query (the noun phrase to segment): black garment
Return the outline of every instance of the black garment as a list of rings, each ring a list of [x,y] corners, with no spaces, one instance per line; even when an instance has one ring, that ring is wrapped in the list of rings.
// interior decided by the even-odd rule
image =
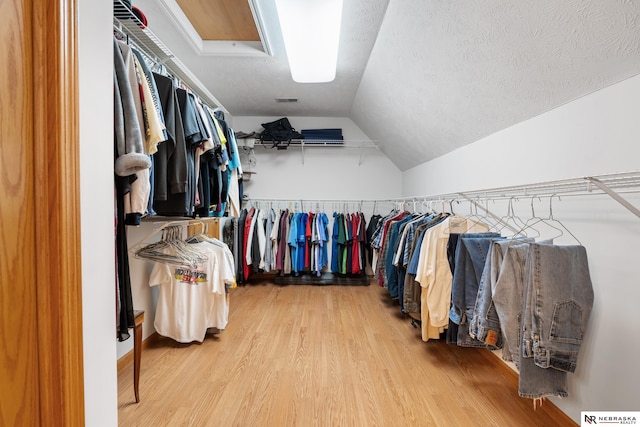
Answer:
[[[210,208],[211,202],[210,191],[210,175],[209,162],[213,156],[212,149],[200,155],[200,171],[198,183],[198,190],[200,197],[200,205],[196,207],[196,214],[201,217],[210,217]]]
[[[262,226],[264,230],[264,228],[258,216],[259,211],[257,209],[254,214],[256,217],[255,225],[253,231],[253,235],[251,247],[252,267],[252,271],[259,274],[260,270],[259,266],[261,257],[260,254],[258,234],[258,227]]]
[[[158,145],[158,152],[153,155],[156,181],[154,184],[155,200],[167,200],[171,187],[174,192],[179,191],[184,191],[186,184],[186,168],[183,174],[173,174],[169,175],[168,170],[169,159],[173,156],[177,145],[176,112],[177,104],[174,93],[172,80],[165,76],[155,73],[153,75],[156,82],[159,98],[165,117],[164,116],[167,135],[167,140]],[[176,155],[186,157],[186,151],[182,152],[179,151]]]
[[[238,207],[242,207],[243,198],[244,198],[243,180],[242,178],[238,178],[238,185],[239,189],[238,200]]]
[[[154,73],[154,77],[158,90],[160,100],[165,116],[165,123],[168,136],[168,140],[158,145],[158,151],[154,156],[154,209],[159,215],[174,216],[189,216],[192,211],[193,189],[194,182],[190,182],[189,174],[194,172],[193,160],[193,149],[189,154],[186,145],[182,119],[173,80],[168,77]]]
[[[115,176],[116,194],[116,211],[117,215],[116,220],[116,242],[117,264],[117,279],[119,303],[118,326],[117,337],[119,341],[127,340],[130,336],[129,329],[135,326],[130,278],[127,237],[126,232],[124,202],[124,197],[130,190],[131,176],[125,177]]]
[[[229,194],[229,176],[230,170],[229,172],[228,166],[226,169],[221,171],[221,192],[220,196],[222,201],[227,201]]]
[[[246,209],[243,209],[240,214],[238,221],[238,258],[239,258],[237,270],[237,279],[238,283],[243,283],[245,279],[244,276],[243,263],[242,261],[245,250],[244,245],[245,221],[248,213]]]
[[[360,222],[358,232],[358,239],[359,249],[360,263],[362,266],[362,274],[366,274],[366,263],[367,261],[365,252],[368,245],[368,237],[366,231],[367,227],[365,217],[361,211],[359,214],[360,218]]]
[[[454,233],[450,233],[447,245],[447,256],[452,275],[455,267],[455,254],[459,239],[460,234]],[[457,340],[459,329],[459,325],[455,323],[449,318],[448,326],[446,334],[446,344],[457,345]]]
[[[372,240],[373,235],[378,226],[379,221],[382,219],[382,216],[373,214],[369,222],[366,231],[367,245],[366,243],[367,259],[370,266],[372,264],[373,256],[373,249],[370,244]]]

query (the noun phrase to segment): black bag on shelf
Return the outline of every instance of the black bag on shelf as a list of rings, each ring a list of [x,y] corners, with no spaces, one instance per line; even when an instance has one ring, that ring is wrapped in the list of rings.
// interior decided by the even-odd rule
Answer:
[[[260,136],[260,140],[263,142],[268,141],[273,143],[272,148],[276,147],[279,149],[286,149],[292,139],[301,139],[304,137],[292,127],[287,117],[275,121],[261,124],[264,129]],[[282,144],[286,142],[286,145]]]

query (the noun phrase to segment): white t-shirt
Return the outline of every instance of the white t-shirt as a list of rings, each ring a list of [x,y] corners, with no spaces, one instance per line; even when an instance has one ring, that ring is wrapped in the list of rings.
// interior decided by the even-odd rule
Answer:
[[[235,285],[233,257],[227,246],[221,243],[220,246],[207,242],[190,244],[193,249],[203,253],[207,260],[193,267],[172,265],[165,263],[156,263],[152,271],[149,286],[159,286],[159,293],[154,324],[157,333],[183,343],[204,340],[208,328],[225,329],[228,320],[229,306],[225,285]]]

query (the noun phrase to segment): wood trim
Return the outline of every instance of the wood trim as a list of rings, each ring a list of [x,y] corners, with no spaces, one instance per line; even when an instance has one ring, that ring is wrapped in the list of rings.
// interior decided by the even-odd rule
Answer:
[[[35,216],[36,247],[37,317],[39,356],[41,425],[75,426],[85,425],[84,396],[82,322],[79,172],[79,105],[77,77],[77,0],[33,0],[33,14],[34,110],[33,115],[35,162],[35,205],[38,212]]]
[[[498,351],[485,351],[482,352],[491,364],[496,366],[502,376],[510,380],[517,391],[519,380],[518,372],[513,369],[502,359]],[[549,416],[557,421],[557,425],[562,426],[577,426],[578,424],[552,402],[546,398],[544,402],[537,410],[547,413]],[[533,406],[533,399],[526,399],[531,401]]]
[[[34,194],[33,160],[34,156],[32,124],[33,98],[32,85],[34,65],[32,51],[32,6],[30,2],[14,0],[0,2],[0,10],[3,21],[0,30],[0,134],[0,227],[0,335],[0,426],[37,425],[40,419],[38,392],[39,379],[38,362],[38,344],[35,301],[37,290],[33,275],[35,269]]]

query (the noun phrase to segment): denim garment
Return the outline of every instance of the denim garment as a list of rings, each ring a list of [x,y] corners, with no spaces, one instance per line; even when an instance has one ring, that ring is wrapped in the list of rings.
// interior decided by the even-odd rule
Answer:
[[[570,373],[575,372],[579,352],[594,300],[594,295],[588,266],[586,249],[582,246],[565,246],[538,244],[532,244],[527,259],[527,275],[532,312],[525,315],[531,317],[531,349],[526,347],[525,351],[532,350],[534,360],[536,365],[542,368],[552,368]],[[528,336],[522,338],[527,341]]]
[[[452,276],[455,271],[455,256],[460,239],[461,233],[450,233],[447,245],[447,256]],[[450,317],[446,337],[446,343],[448,344],[457,345],[458,337],[458,324],[451,320]],[[488,233],[465,233],[464,235],[469,238],[480,237],[498,236],[498,233]]]
[[[569,395],[568,390],[567,379],[568,373],[554,369],[545,369],[535,365],[534,360],[520,355],[519,358],[519,371],[518,394],[521,397],[535,399],[554,396],[559,397],[566,397]]]
[[[493,258],[491,275],[492,293],[493,301],[499,320],[504,342],[503,358],[514,362],[519,369],[520,362],[521,330],[522,313],[524,301],[524,269],[530,242],[521,242],[510,240],[493,243],[492,258]]]
[[[483,342],[493,348],[502,348],[503,344],[500,323],[493,301],[491,282],[492,272],[492,266],[495,258],[493,254],[495,248],[495,244],[503,238],[492,239],[479,285],[476,301],[470,323],[469,330],[471,337]]]
[[[497,237],[495,233],[489,234],[485,232],[484,237],[473,237],[464,234],[460,236],[456,251],[452,290],[452,305],[449,315],[450,319],[458,325],[457,345],[467,347],[486,347],[485,343],[471,337],[469,333],[469,321],[472,316],[477,297],[479,284],[489,252],[491,242],[493,237]]]
[[[339,214],[335,212],[333,214],[333,225],[332,229],[331,250],[331,263],[330,268],[331,272],[339,272],[338,253],[338,246],[339,224]]]
[[[523,269],[523,294],[522,337],[521,350],[518,357],[520,370],[518,391],[519,396],[533,399],[553,396],[568,397],[567,372],[555,369],[542,368],[536,364],[531,352],[531,335],[533,328],[532,315],[535,304],[535,288],[533,278],[535,274],[531,256],[533,244],[523,246],[525,254],[525,264],[520,264]],[[508,253],[514,248],[509,248]]]
[[[406,223],[416,219],[409,215],[391,226],[389,230],[390,236],[388,244],[388,249],[385,255],[385,261],[386,287],[390,294],[391,298],[398,298],[398,268],[393,262],[398,246],[401,235],[401,231]]]
[[[456,249],[455,262],[453,274],[452,289],[452,306],[450,312],[450,317],[455,323],[459,324],[464,312],[468,309],[471,316],[477,296],[478,285],[481,278],[492,237],[499,237],[494,233],[481,233],[482,237],[477,237],[479,233],[467,234],[461,234]]]

